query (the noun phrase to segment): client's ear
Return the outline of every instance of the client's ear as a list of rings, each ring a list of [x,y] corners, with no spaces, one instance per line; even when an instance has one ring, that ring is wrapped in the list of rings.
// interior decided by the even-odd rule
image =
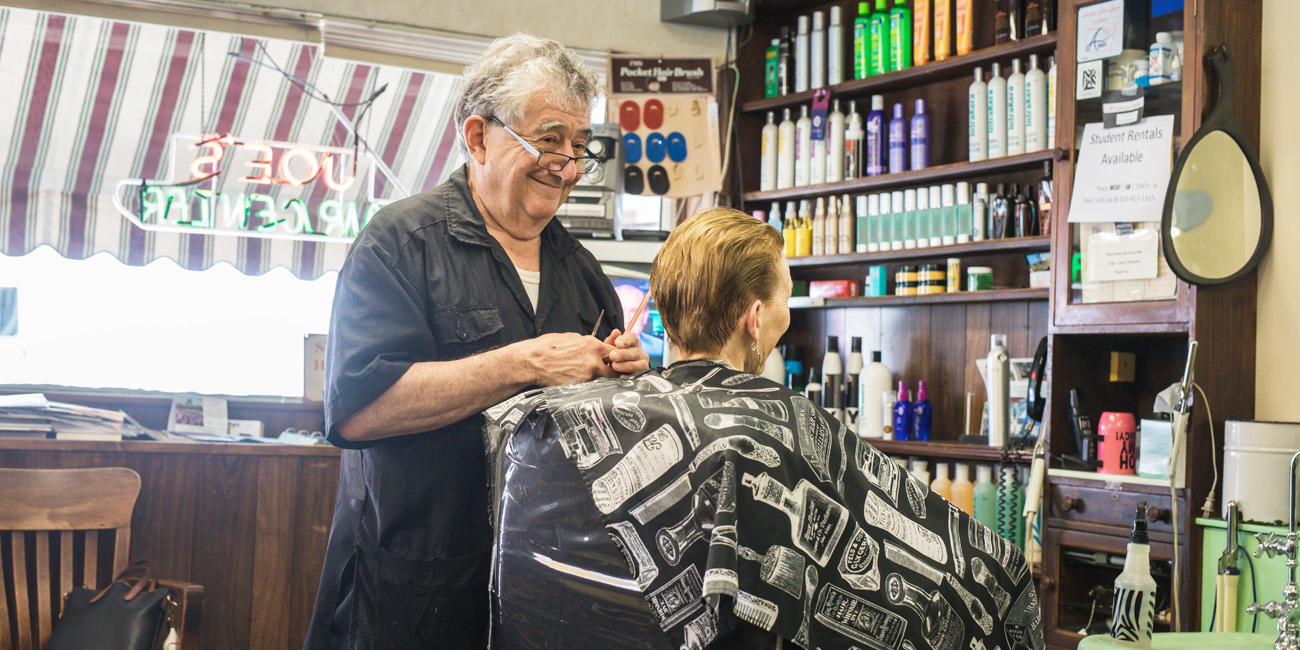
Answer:
[[[754,299],[746,309],[742,318],[742,326],[751,339],[755,341],[759,340],[759,335],[762,325],[762,301],[758,299]]]

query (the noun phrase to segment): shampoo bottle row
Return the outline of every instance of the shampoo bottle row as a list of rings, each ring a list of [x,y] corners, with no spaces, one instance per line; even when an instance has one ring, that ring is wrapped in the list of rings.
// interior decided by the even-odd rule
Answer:
[[[830,197],[829,202],[820,196],[814,203],[807,200],[799,201],[797,212],[795,202],[787,202],[783,219],[780,202],[773,204],[768,222],[782,231],[786,257],[820,256],[853,252],[857,220],[849,196],[842,197]]]
[[[1054,147],[1055,114],[1056,110],[1054,91],[1056,68],[1054,56],[1050,61],[1047,73],[1040,69],[1037,55],[1030,55],[1027,73],[1022,71],[1020,59],[1014,60],[1011,74],[1003,79],[1000,64],[993,63],[991,76],[985,81],[982,69],[977,69],[968,93],[968,158],[971,162],[1040,151]]]

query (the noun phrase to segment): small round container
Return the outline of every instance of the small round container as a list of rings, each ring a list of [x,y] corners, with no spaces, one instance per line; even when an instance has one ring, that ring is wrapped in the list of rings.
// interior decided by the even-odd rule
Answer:
[[[918,269],[914,266],[901,266],[896,273],[895,282],[895,295],[904,296],[918,295]]]
[[[960,283],[961,275],[961,262],[960,258],[948,258],[946,262],[947,266],[946,283],[946,291],[953,293],[961,291]]]
[[[1136,437],[1137,429],[1135,416],[1130,413],[1104,412],[1099,419],[1098,431],[1102,439],[1100,454],[1103,464],[1100,473],[1131,475],[1136,474],[1137,464],[1137,454]]]
[[[993,287],[993,271],[991,267],[978,266],[980,267],[969,267],[967,270],[967,291],[976,291],[991,290]]]
[[[946,292],[946,275],[944,270],[937,264],[926,264],[921,266],[918,275],[918,295],[932,295]]]

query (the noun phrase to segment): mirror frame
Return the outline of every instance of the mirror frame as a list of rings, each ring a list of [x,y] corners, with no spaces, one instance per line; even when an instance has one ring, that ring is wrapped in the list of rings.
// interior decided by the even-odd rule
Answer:
[[[1242,277],[1254,269],[1268,250],[1273,230],[1273,202],[1267,181],[1260,166],[1258,156],[1248,142],[1244,131],[1236,120],[1234,107],[1235,71],[1226,45],[1219,45],[1206,59],[1214,70],[1218,81],[1218,93],[1214,106],[1197,131],[1180,152],[1170,178],[1163,207],[1161,225],[1162,248],[1168,265],[1177,276],[1190,284],[1204,286],[1223,284]],[[1242,267],[1231,275],[1221,278],[1205,278],[1189,270],[1178,257],[1171,232],[1175,194],[1182,171],[1196,145],[1214,131],[1223,131],[1238,145],[1249,164],[1258,189],[1260,204],[1260,231],[1255,251]]]

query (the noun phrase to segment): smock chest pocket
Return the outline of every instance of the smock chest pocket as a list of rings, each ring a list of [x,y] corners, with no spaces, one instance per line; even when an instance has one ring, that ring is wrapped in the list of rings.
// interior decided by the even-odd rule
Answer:
[[[484,305],[455,307],[435,311],[432,315],[434,333],[439,347],[440,357],[445,360],[460,358],[501,345],[503,325],[499,311],[496,307]]]

